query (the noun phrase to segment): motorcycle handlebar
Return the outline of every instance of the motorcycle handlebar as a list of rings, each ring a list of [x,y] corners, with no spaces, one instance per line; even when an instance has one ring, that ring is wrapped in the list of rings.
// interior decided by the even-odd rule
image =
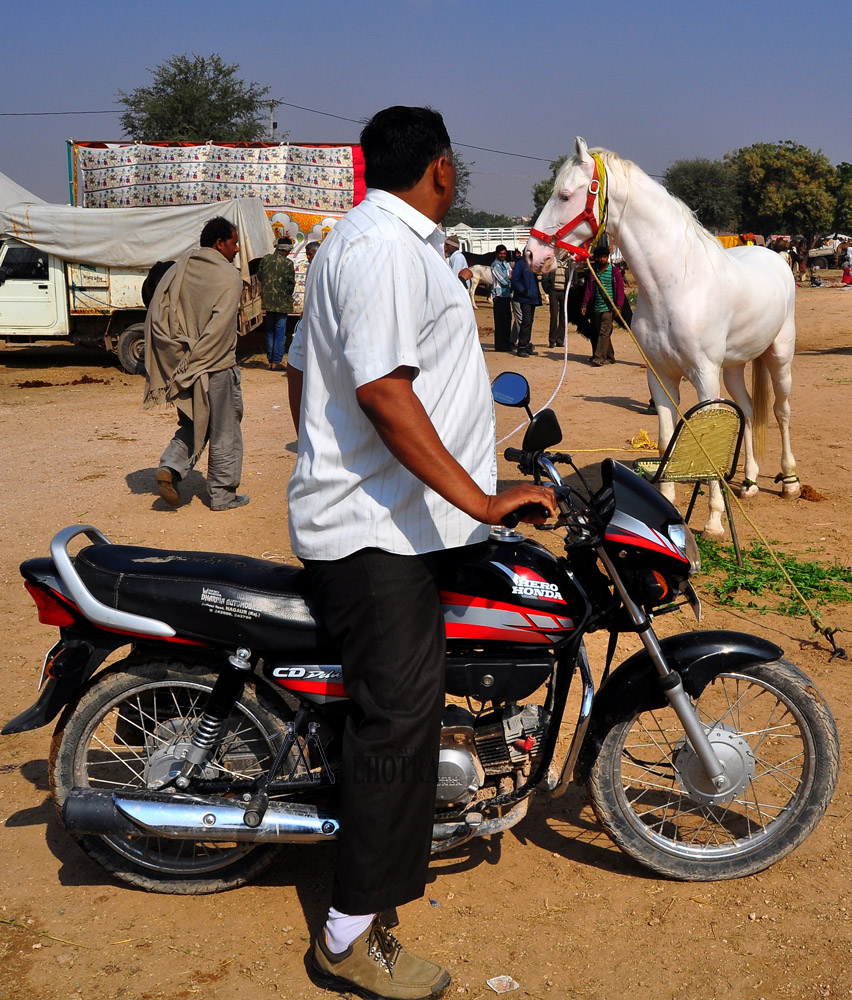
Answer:
[[[560,453],[544,452],[540,453],[528,452],[514,448],[506,448],[503,453],[506,460],[514,464],[522,464],[526,461],[531,459],[535,454],[540,454],[547,458],[553,463],[572,464],[572,459],[570,455],[566,453]]]
[[[550,511],[542,505],[537,503],[531,503],[522,505],[514,511],[504,516],[501,520],[501,524],[508,528],[513,528],[525,517],[532,515],[538,515],[545,519],[550,518]]]

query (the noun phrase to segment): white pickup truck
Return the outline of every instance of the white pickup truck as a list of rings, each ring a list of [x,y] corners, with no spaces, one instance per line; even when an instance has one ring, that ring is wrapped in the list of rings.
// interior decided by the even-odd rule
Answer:
[[[847,249],[852,241],[852,237],[841,233],[833,233],[819,237],[817,241],[818,245],[811,249],[808,254],[808,264],[811,268],[815,266],[824,269],[841,268]]]
[[[262,320],[259,285],[249,269],[249,262],[272,251],[272,230],[260,200],[253,198],[201,206],[182,206],[164,209],[79,209],[56,206],[20,205],[0,213],[3,237],[0,247],[0,349],[67,343],[98,347],[116,354],[122,367],[130,373],[144,374],[144,306],[140,290],[150,267],[158,260],[172,260],[196,244],[204,223],[217,214],[230,219],[238,229],[241,250],[236,262],[245,280],[239,323],[241,334],[255,328]]]

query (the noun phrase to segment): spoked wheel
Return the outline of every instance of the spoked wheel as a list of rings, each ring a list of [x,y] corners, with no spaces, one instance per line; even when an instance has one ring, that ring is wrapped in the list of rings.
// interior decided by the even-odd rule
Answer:
[[[589,778],[589,795],[598,817],[616,844],[630,856],[657,872],[676,879],[701,881],[740,877],[761,871],[795,849],[813,830],[826,810],[836,785],[839,762],[838,736],[831,713],[808,677],[787,660],[756,665],[715,677],[694,704],[731,785],[719,793],[708,780],[671,707],[641,712],[610,730]]]
[[[216,677],[199,666],[173,662],[125,663],[103,676],[61,717],[51,745],[50,776],[54,801],[59,810],[73,786],[118,791],[161,787],[179,768]],[[234,888],[257,876],[273,862],[280,848],[276,845],[115,835],[79,835],[78,842],[95,861],[124,881],[151,891],[181,894],[201,894]],[[204,770],[204,778],[252,779],[269,769],[284,728],[280,710],[260,689],[248,684],[228,722],[225,735],[216,754]]]

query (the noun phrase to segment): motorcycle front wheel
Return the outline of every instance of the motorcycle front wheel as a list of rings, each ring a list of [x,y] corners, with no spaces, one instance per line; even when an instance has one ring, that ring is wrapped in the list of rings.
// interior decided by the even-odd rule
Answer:
[[[818,824],[831,799],[838,778],[839,744],[835,723],[827,706],[809,678],[786,659],[770,664],[756,664],[713,678],[693,705],[735,789],[722,794],[712,788],[671,707],[640,712],[609,730],[591,773],[588,789],[593,808],[610,837],[626,854],[663,876],[686,881],[707,881],[742,877],[764,870],[800,845]]]
[[[69,705],[58,722],[51,746],[49,767],[52,796],[59,811],[72,787],[108,790],[142,790],[173,771],[196,727],[217,676],[197,664],[151,660],[136,663],[127,659],[99,677],[75,704]],[[195,840],[177,840],[144,835],[108,835],[76,835],[77,842],[97,863],[123,881],[148,891],[176,894],[205,894],[235,888],[255,878],[272,864],[281,848],[277,845]],[[283,727],[281,707],[250,681],[227,723],[225,734],[203,774],[212,778],[254,778],[268,769],[278,748]]]

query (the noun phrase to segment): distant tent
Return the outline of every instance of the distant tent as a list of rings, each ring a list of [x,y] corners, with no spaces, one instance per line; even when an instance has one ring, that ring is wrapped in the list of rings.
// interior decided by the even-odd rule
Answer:
[[[44,200],[22,187],[0,171],[0,210],[4,210],[10,206],[19,203],[44,204]]]

